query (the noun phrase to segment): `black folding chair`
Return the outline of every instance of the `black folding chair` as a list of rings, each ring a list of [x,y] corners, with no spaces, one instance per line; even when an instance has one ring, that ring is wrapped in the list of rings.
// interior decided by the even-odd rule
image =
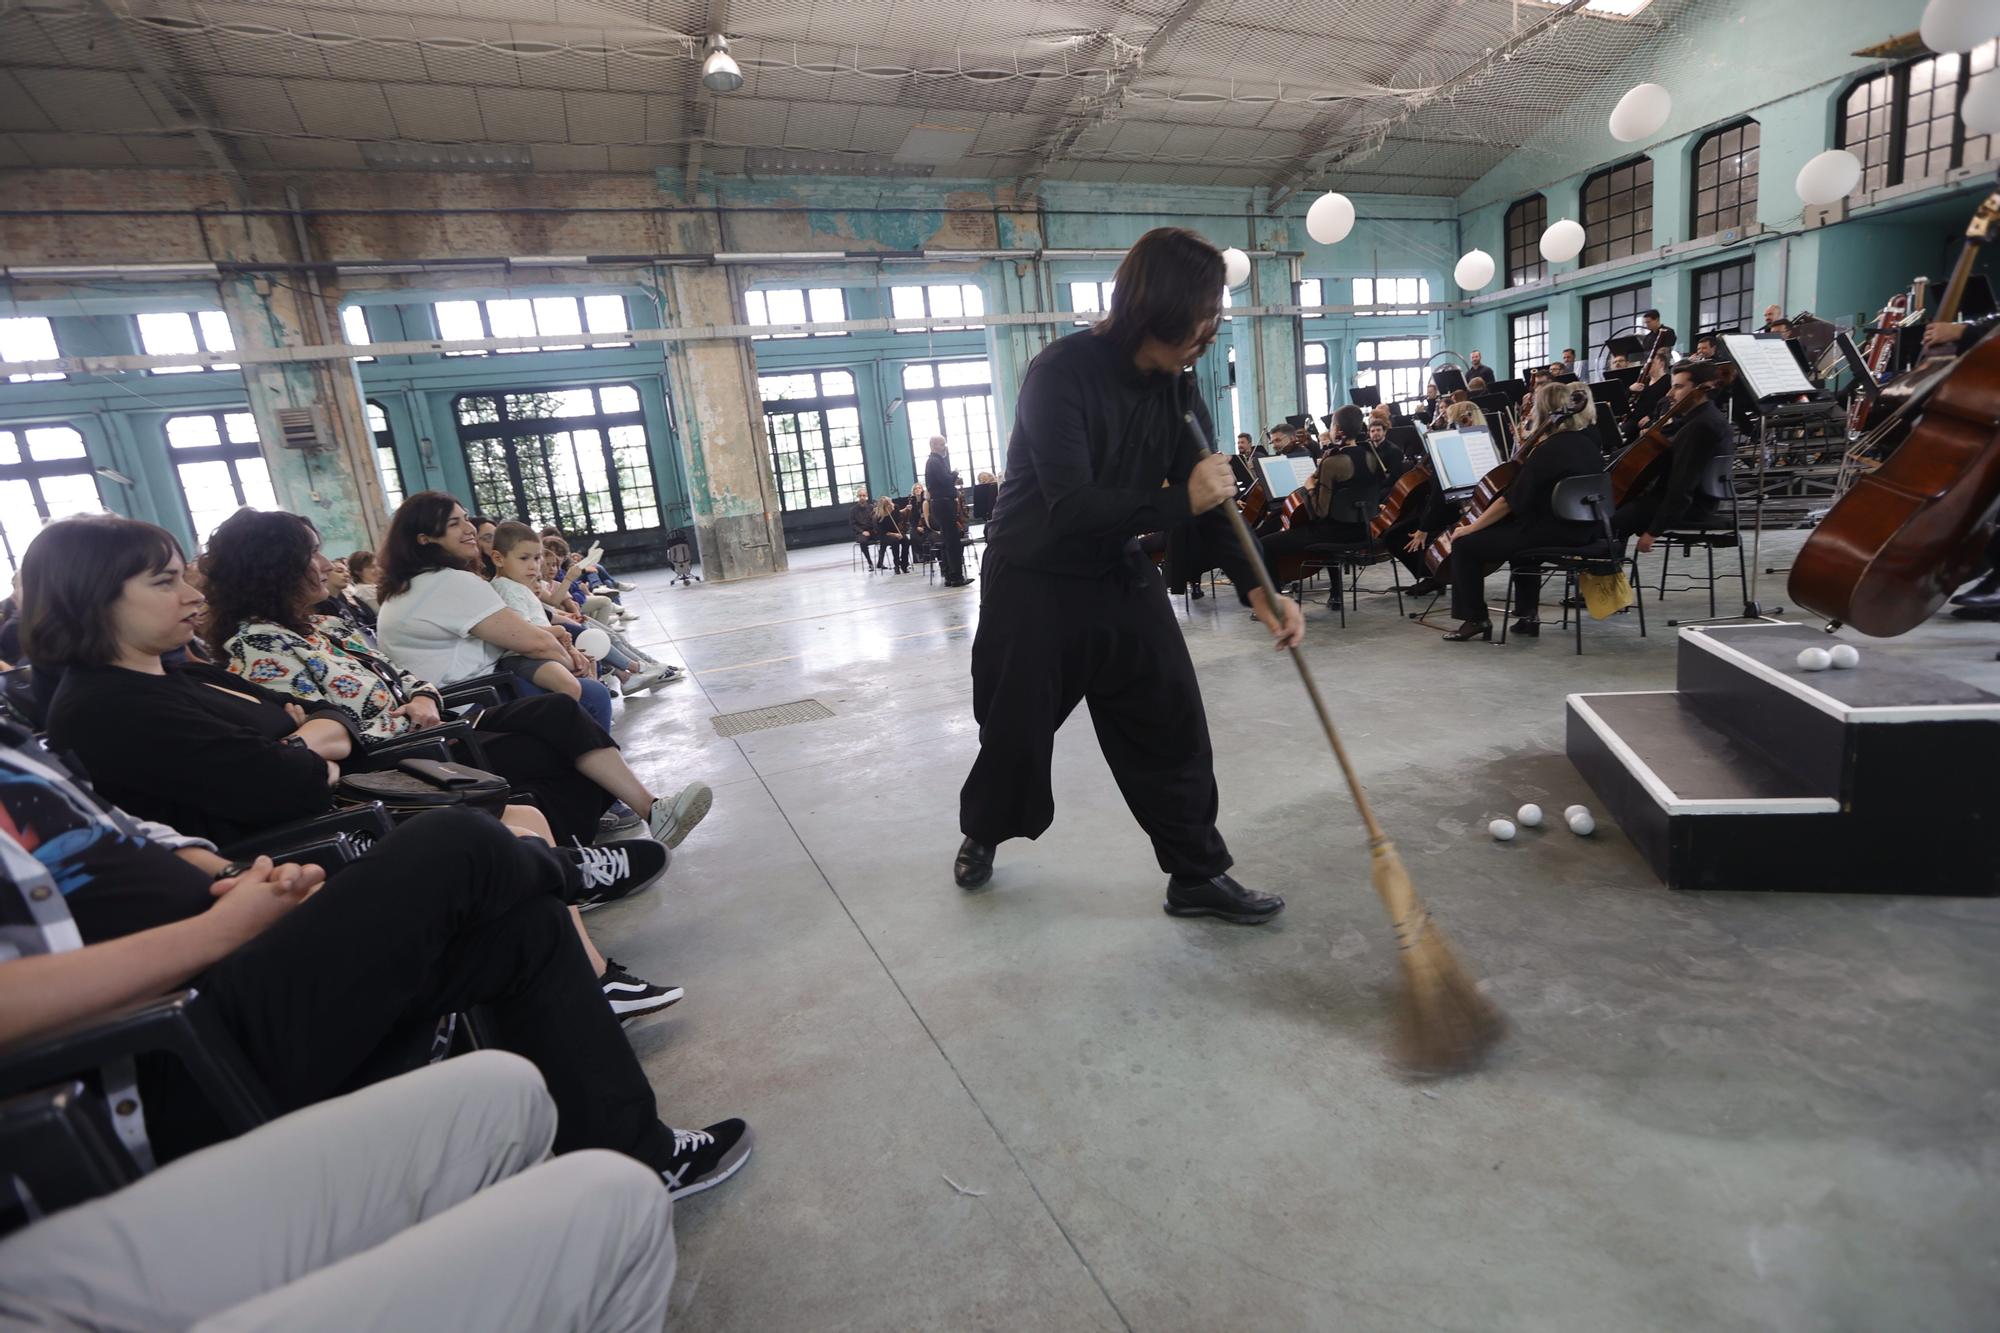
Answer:
[[[1733,478],[1734,456],[1727,454],[1707,464],[1696,483],[1696,495],[1707,502],[1710,521],[1675,525],[1667,532],[1654,534],[1656,543],[1663,545],[1658,594],[1662,602],[1669,591],[1687,591],[1704,583],[1700,574],[1682,576],[1689,582],[1670,589],[1667,582],[1672,548],[1680,545],[1685,560],[1697,546],[1705,549],[1707,557],[1706,585],[1711,619],[1717,616],[1715,554],[1717,547],[1734,548],[1737,557],[1739,586],[1748,602],[1747,564],[1740,529],[1738,501]]]
[[[1559,480],[1549,500],[1553,516],[1564,521],[1597,523],[1602,534],[1587,545],[1576,547],[1529,549],[1515,552],[1510,558],[1510,571],[1498,642],[1504,643],[1513,613],[1514,580],[1512,568],[1537,564],[1537,605],[1542,585],[1557,572],[1564,574],[1563,624],[1566,629],[1574,614],[1576,653],[1582,654],[1582,623],[1586,614],[1579,592],[1579,575],[1587,574],[1614,575],[1629,565],[1642,639],[1646,635],[1642,586],[1638,575],[1636,555],[1627,555],[1627,543],[1615,535],[1610,521],[1614,508],[1609,473],[1596,473]]]
[[[1350,598],[1358,611],[1359,573],[1362,568],[1387,561],[1391,568],[1400,618],[1404,613],[1399,562],[1372,537],[1357,542],[1317,543],[1307,548],[1300,578],[1294,585],[1294,597],[1302,601],[1304,582],[1321,571],[1334,574],[1327,606],[1339,612],[1341,628],[1345,628],[1347,603]],[[1329,506],[1329,521],[1366,526],[1379,509],[1386,485],[1362,488],[1348,487],[1336,493]]]

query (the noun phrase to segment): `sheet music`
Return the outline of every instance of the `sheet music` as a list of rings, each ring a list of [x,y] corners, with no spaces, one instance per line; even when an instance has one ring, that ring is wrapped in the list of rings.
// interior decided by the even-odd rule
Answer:
[[[1263,472],[1266,483],[1272,495],[1281,499],[1303,486],[1312,477],[1316,466],[1312,458],[1260,457],[1258,463]]]
[[[1484,429],[1438,430],[1430,432],[1427,442],[1441,489],[1447,491],[1470,489],[1500,461],[1492,435]]]
[[[1784,396],[1811,394],[1815,391],[1786,342],[1778,337],[1743,334],[1724,334],[1722,341],[1753,395],[1761,400]]]

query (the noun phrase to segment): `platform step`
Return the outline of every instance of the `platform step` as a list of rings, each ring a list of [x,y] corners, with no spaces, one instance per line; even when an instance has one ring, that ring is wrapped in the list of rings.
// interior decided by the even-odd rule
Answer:
[[[1854,669],[1807,672],[1796,664],[1800,649],[1837,643],[1811,625],[1762,623],[1682,628],[1677,659],[1677,688],[1711,726],[1805,784],[1838,797],[1844,807],[1875,817],[1900,813],[1982,817],[1991,805],[1985,776],[2000,745],[2000,696],[1904,660],[1895,645],[1862,645],[1860,664]],[[1912,765],[1919,765],[1920,780],[1912,781]]]
[[[1670,888],[1685,890],[1846,891],[1893,893],[1990,894],[2000,890],[2000,845],[1990,821],[1914,821],[1904,816],[1859,814],[1830,786],[1814,784],[1717,725],[1698,702],[1676,691],[1570,695],[1567,702],[1567,754],[1620,826]]]

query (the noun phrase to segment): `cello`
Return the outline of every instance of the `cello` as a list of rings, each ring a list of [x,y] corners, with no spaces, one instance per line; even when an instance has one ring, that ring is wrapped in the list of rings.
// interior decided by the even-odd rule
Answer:
[[[1512,456],[1498,464],[1481,478],[1461,511],[1461,524],[1475,519],[1488,508],[1512,485],[1529,453],[1551,435],[1561,423],[1584,411],[1594,411],[1594,400],[1589,390],[1581,385],[1572,390],[1567,404],[1538,425],[1532,435],[1524,441]],[[1450,529],[1436,537],[1423,551],[1427,567],[1434,574],[1441,568],[1451,549]]]
[[[1671,446],[1670,432],[1683,415],[1707,401],[1714,391],[1727,389],[1734,384],[1738,368],[1729,362],[1715,365],[1708,382],[1695,384],[1686,397],[1670,405],[1637,440],[1620,453],[1609,469],[1614,506],[1624,503],[1653,465],[1667,456]]]
[[[1863,360],[1878,385],[1891,364],[1900,329],[1922,319],[1929,278],[1917,277],[1909,290],[1897,293],[1883,308],[1876,320],[1877,331],[1863,352]],[[1850,431],[1856,434],[1864,432],[1875,402],[1868,394],[1856,390],[1850,410]]]
[[[1958,586],[1979,571],[2000,512],[2000,339],[1988,337],[1954,359],[1922,363],[1885,390],[1875,409],[1894,408],[1854,451],[1884,454],[1886,462],[1864,474],[1836,502],[1799,551],[1787,584],[1798,605],[1877,638],[1901,634],[1930,618]],[[1938,321],[1953,322],[1979,251],[2000,219],[2000,187],[1978,206],[1940,304]]]

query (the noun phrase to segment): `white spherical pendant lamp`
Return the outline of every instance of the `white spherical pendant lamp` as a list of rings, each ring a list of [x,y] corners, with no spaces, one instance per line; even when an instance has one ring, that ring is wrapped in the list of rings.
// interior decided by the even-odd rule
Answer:
[[[1314,201],[1307,214],[1306,227],[1309,236],[1316,242],[1327,245],[1337,244],[1350,234],[1356,221],[1354,204],[1344,195],[1330,191]]]
[[[1544,232],[1539,241],[1539,250],[1543,258],[1552,263],[1560,263],[1575,259],[1586,243],[1586,233],[1581,224],[1572,219],[1563,218],[1550,225]]]

